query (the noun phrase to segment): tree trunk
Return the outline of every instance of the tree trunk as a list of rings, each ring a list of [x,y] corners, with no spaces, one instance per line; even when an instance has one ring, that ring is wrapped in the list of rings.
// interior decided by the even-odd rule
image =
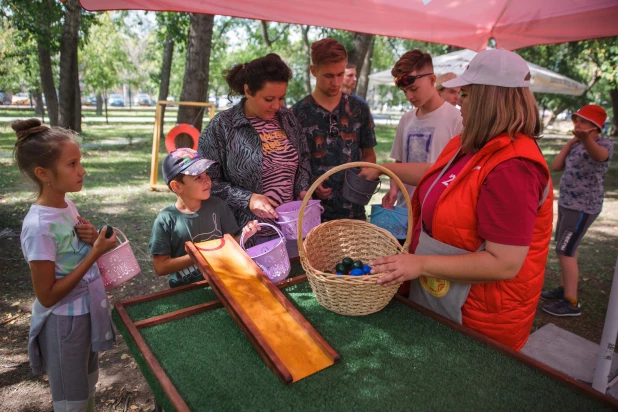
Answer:
[[[366,100],[368,85],[369,80],[368,77],[371,71],[372,58],[373,54],[375,41],[375,37],[373,37],[370,42],[367,52],[365,56],[363,64],[362,69],[359,74],[358,84],[356,88],[356,94],[362,98]]]
[[[50,53],[49,48],[41,39],[37,43],[39,68],[40,70],[40,76],[42,88],[45,96],[45,104],[48,110],[49,124],[52,126],[58,126],[58,100],[54,80]]]
[[[79,82],[78,61],[78,57],[76,52],[75,56],[75,60],[74,65],[75,69],[74,73],[75,89],[75,100],[74,107],[75,111],[74,120],[74,124],[72,129],[80,134],[82,130],[81,125],[82,112],[81,97],[81,91]]]
[[[44,105],[41,92],[39,88],[35,89],[30,90],[30,92],[34,99],[33,98],[35,105],[35,114],[40,115],[42,120],[42,123],[44,123],[45,113]]]
[[[195,14],[191,14],[190,19],[190,28],[187,42],[186,57],[186,64],[180,101],[207,102],[208,92],[209,66],[214,19],[214,15]],[[180,106],[178,112],[177,122],[192,124],[201,132],[204,107]]]
[[[610,130],[610,135],[614,136],[618,136],[618,87],[614,87],[614,88],[610,90],[610,96],[614,115],[613,116],[613,134]]]
[[[311,26],[307,25],[305,26],[301,26],[303,43],[303,49],[305,53],[305,65],[304,69],[305,79],[305,86],[307,94],[311,94],[312,90],[311,89],[311,80],[310,82],[311,76],[310,67],[311,63],[310,44],[308,38],[308,32]]]
[[[64,29],[62,39],[60,58],[60,74],[59,95],[60,99],[58,125],[62,127],[75,130],[76,121],[75,117],[76,113],[75,97],[79,90],[76,91],[77,66],[78,32],[81,19],[81,7],[78,0],[66,0],[65,5]]]
[[[103,113],[103,98],[100,92],[97,92],[96,97],[96,114],[97,116],[101,116]]]
[[[106,124],[109,124],[108,117],[108,97],[107,92],[104,92],[104,98],[105,112]]]
[[[267,47],[269,53],[272,51],[272,43],[269,38],[268,31],[268,24],[267,22],[262,20],[260,23],[261,31],[265,46]]]
[[[355,33],[353,39],[354,48],[349,52],[348,59],[348,63],[356,66],[357,73],[361,72],[365,58],[371,42],[374,36],[370,34],[359,33]]]
[[[173,56],[174,48],[174,41],[168,32],[166,36],[164,50],[161,74],[161,80],[158,101],[167,100],[169,92],[169,86]],[[162,105],[162,111],[160,129],[161,136],[163,136],[164,122],[166,106]]]

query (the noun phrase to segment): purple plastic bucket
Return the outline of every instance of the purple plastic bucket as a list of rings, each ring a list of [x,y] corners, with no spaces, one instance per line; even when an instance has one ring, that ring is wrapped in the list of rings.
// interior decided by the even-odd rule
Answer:
[[[297,240],[297,228],[298,214],[301,208],[302,201],[293,201],[280,205],[275,209],[279,217],[276,223],[279,225],[284,236],[288,240]],[[302,238],[304,239],[309,232],[315,227],[321,224],[321,215],[324,209],[320,203],[320,200],[309,200],[307,207],[305,208],[302,231]]]
[[[286,247],[286,241],[281,232],[275,226],[265,223],[259,223],[260,226],[267,226],[273,229],[278,233],[279,237],[275,239],[259,244],[248,249],[245,249],[244,242],[244,233],[241,235],[240,244],[249,256],[262,270],[274,284],[285,279],[289,275],[291,267],[289,258]]]

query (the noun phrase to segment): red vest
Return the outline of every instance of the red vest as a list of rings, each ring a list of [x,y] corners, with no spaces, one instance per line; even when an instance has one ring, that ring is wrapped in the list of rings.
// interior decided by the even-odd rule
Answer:
[[[478,233],[477,202],[483,182],[492,169],[505,160],[516,158],[524,158],[540,164],[545,170],[550,183],[550,189],[547,198],[538,211],[531,243],[528,253],[520,271],[513,279],[472,285],[467,299],[462,308],[463,324],[516,350],[520,350],[527,341],[534,318],[544,279],[544,272],[552,233],[553,211],[553,189],[547,164],[535,141],[527,136],[519,135],[513,141],[506,135],[500,135],[489,141],[468,163],[453,181],[444,191],[437,202],[432,225],[432,235],[435,239],[459,248],[474,252],[485,242]],[[422,179],[418,186],[432,173],[442,169],[461,147],[460,135],[448,143],[435,163]],[[418,191],[415,191],[411,201],[415,225],[420,221],[420,202]]]

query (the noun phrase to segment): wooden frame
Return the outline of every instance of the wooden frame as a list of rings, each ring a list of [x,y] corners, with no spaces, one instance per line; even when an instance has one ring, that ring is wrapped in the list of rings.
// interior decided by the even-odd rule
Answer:
[[[220,301],[216,300],[133,323],[124,307],[162,298],[209,285],[207,281],[202,281],[196,283],[119,302],[114,305],[130,335],[174,408],[180,412],[189,412],[188,407],[159,363],[140,334],[139,329],[157,325],[223,306]],[[491,348],[561,383],[614,409],[618,409],[618,401],[556,370],[525,355],[515,351],[485,336],[462,325],[457,324],[415,303],[400,295],[396,295],[394,299],[430,318]],[[279,290],[307,281],[306,275],[302,275],[281,281],[275,285]]]
[[[209,107],[209,116],[211,120],[215,114],[215,105],[211,103],[199,102],[175,102],[164,100],[157,101],[155,116],[155,122],[153,136],[150,181],[150,187],[152,191],[157,190],[158,171],[159,149],[161,137],[161,122],[165,122],[162,116],[162,110],[163,106],[171,105],[186,106],[192,106]]]

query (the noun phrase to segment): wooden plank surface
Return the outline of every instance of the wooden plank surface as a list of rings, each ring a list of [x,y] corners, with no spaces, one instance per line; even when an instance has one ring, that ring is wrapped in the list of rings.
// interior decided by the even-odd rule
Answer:
[[[261,348],[265,356],[270,359],[265,361],[284,382],[289,383],[285,372],[290,373],[291,381],[295,382],[331,365],[340,357],[278,289],[230,236],[226,235],[223,246],[220,240],[198,243],[197,246],[206,251],[200,251],[193,243],[187,242],[186,249],[226,307],[257,349]]]

